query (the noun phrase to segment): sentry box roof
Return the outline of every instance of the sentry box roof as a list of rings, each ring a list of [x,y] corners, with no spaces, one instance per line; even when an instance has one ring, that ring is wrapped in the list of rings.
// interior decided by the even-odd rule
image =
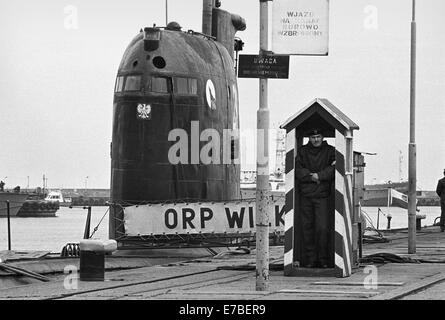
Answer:
[[[339,109],[328,100],[323,98],[316,98],[303,108],[284,122],[280,127],[288,132],[295,128],[298,136],[304,135],[309,130],[314,127],[320,128],[323,132],[325,137],[335,137],[335,129],[344,134],[348,131],[358,130],[360,127],[349,118]]]

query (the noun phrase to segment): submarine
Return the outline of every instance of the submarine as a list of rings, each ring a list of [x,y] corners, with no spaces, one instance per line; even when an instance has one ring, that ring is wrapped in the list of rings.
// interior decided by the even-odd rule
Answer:
[[[126,238],[123,207],[153,203],[192,201],[229,201],[241,198],[239,152],[239,137],[231,136],[229,145],[221,143],[219,149],[214,148],[208,149],[211,159],[220,160],[206,163],[197,158],[211,139],[196,139],[196,135],[210,129],[223,140],[224,130],[239,130],[239,109],[238,90],[234,56],[242,47],[242,41],[235,34],[246,29],[246,21],[239,16],[220,9],[221,1],[203,0],[202,33],[184,29],[176,22],[169,22],[166,27],[153,26],[141,29],[128,46],[118,68],[114,91],[111,151],[111,168],[109,238],[124,242]],[[183,132],[182,141],[171,133]],[[180,143],[187,148],[174,149]],[[227,151],[231,161],[221,161],[227,157]],[[172,153],[174,158],[183,161],[172,161]]]

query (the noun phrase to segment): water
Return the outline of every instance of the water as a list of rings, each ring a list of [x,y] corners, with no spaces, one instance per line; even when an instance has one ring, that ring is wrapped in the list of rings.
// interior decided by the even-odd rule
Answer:
[[[79,243],[83,237],[87,214],[88,209],[61,207],[56,213],[56,217],[38,218],[11,218],[11,249],[15,251],[38,250],[55,252],[59,253],[67,243]],[[107,205],[99,207],[92,207],[91,217],[90,232],[91,234],[108,209]],[[8,250],[7,237],[7,218],[0,218],[0,250]],[[106,214],[97,231],[94,233],[93,238],[104,239],[108,239],[108,214]]]
[[[42,250],[54,252],[60,252],[67,243],[78,243],[83,237],[87,213],[87,210],[79,208],[70,209],[66,207],[62,207],[56,212],[57,217],[41,218],[11,218],[11,241],[12,245],[11,249],[16,251],[35,250]],[[392,216],[391,224],[391,228],[406,228],[408,224],[407,209],[395,208],[390,208],[390,212]],[[422,220],[422,226],[429,226],[433,225],[435,218],[440,216],[440,207],[420,207],[420,214],[425,214],[426,218]],[[91,233],[109,208],[105,206],[103,207],[92,207],[91,226]],[[7,250],[7,218],[0,218],[0,250]],[[104,239],[108,239],[108,215],[107,213],[93,237],[93,238]],[[375,227],[377,226],[378,207],[363,207],[362,210],[367,213]],[[387,223],[387,219],[385,215],[389,210],[385,207],[381,207],[384,214],[380,214],[379,222],[380,229],[386,229]]]
[[[408,213],[407,209],[400,208],[396,207],[390,207],[389,209],[386,207],[380,207],[381,210],[379,220],[379,225],[378,229],[387,229],[387,214],[390,213],[392,217],[391,222],[391,229],[404,228],[408,228]],[[416,214],[423,214],[427,216],[424,220],[423,218],[421,223],[422,227],[427,226],[431,226],[434,224],[434,220],[438,217],[440,217],[441,209],[438,205],[433,207],[418,207],[420,211]],[[367,213],[372,222],[373,226],[377,228],[378,207],[362,207],[363,212]],[[366,225],[369,226],[369,223]]]

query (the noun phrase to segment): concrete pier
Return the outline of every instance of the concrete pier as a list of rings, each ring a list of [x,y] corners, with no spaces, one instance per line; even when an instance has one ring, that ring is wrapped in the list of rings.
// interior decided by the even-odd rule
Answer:
[[[285,277],[283,273],[283,246],[270,246],[270,283],[267,291],[255,291],[255,249],[248,253],[238,250],[224,248],[218,255],[188,259],[179,257],[166,261],[161,259],[148,261],[141,258],[130,260],[121,257],[126,269],[119,269],[119,260],[108,258],[104,282],[99,282],[72,282],[67,282],[67,274],[59,273],[51,276],[51,271],[48,265],[46,275],[53,279],[49,282],[34,280],[31,284],[8,287],[2,284],[0,291],[0,300],[63,300],[67,299],[86,300],[248,300],[348,300],[445,299],[445,233],[440,231],[439,227],[426,227],[417,233],[417,254],[407,254],[407,241],[408,233],[407,229],[384,233],[389,242],[382,243],[365,243],[363,247],[363,258],[378,254],[396,255],[400,261],[379,260],[369,261],[363,260],[350,277],[344,278],[320,277]],[[20,266],[30,271],[35,264],[52,264],[44,259],[37,262],[13,262],[7,264]],[[74,265],[76,261],[65,261]]]

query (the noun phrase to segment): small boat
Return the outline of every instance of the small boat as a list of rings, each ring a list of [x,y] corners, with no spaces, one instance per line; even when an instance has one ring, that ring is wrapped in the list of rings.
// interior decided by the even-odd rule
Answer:
[[[401,194],[405,195],[408,191],[408,181],[396,182],[392,182],[388,181],[390,182],[379,184],[365,185],[365,187],[362,206],[369,207],[376,207],[395,206],[404,208],[406,206],[403,202],[403,197]],[[392,201],[392,196],[395,195],[394,201]]]
[[[72,199],[70,198],[64,198],[62,192],[59,190],[55,191],[53,191],[49,192],[49,193],[45,199],[47,201],[54,202],[58,202],[59,204],[59,206],[70,206],[72,203]]]
[[[50,201],[39,199],[35,200],[29,199],[24,202],[24,203],[17,214],[17,217],[55,217],[57,212],[59,208],[59,203],[54,201]]]
[[[408,209],[408,196],[405,194],[392,188],[388,188],[386,189],[366,189],[364,195],[363,206],[368,207],[383,207],[387,206],[405,208],[403,209]],[[417,198],[416,201],[417,204]]]

